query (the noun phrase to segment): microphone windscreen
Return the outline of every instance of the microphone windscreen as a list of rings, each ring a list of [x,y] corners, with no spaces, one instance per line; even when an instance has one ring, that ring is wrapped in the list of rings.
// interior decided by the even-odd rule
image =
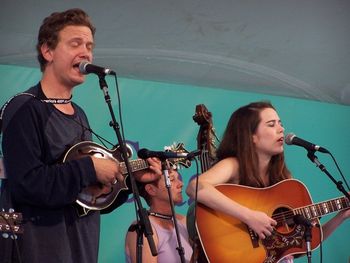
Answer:
[[[293,139],[296,135],[294,133],[290,133],[286,135],[285,138],[285,143],[289,145],[292,145],[293,143]]]
[[[86,66],[91,63],[87,62],[89,61],[81,61],[79,64],[79,71],[83,74],[87,74],[88,72],[86,70]]]
[[[138,154],[138,157],[142,159],[146,159],[150,156],[147,155],[149,155],[148,153],[149,151],[147,149],[143,148],[144,149],[140,149],[137,154]]]

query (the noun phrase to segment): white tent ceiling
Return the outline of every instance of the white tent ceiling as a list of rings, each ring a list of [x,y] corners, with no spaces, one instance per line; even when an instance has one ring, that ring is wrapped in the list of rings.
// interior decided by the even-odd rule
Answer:
[[[97,28],[95,56],[95,64],[112,68],[121,77],[177,83],[288,96],[341,104],[350,105],[350,0],[293,0],[288,1],[274,0],[149,0],[105,0],[95,1],[89,0],[61,1],[33,0],[24,1],[16,0],[7,1],[0,0],[0,64],[16,65],[37,67],[35,48],[37,32],[43,18],[54,11],[60,11],[77,6],[88,12]]]

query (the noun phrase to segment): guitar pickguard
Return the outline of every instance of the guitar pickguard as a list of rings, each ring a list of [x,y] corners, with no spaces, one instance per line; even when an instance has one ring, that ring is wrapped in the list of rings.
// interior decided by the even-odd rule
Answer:
[[[281,258],[282,258],[284,253],[291,248],[302,248],[303,244],[303,238],[305,231],[305,227],[301,225],[296,225],[292,232],[285,234],[277,232],[277,231],[272,235],[263,240],[262,241],[266,251],[266,257],[263,263],[274,263]]]

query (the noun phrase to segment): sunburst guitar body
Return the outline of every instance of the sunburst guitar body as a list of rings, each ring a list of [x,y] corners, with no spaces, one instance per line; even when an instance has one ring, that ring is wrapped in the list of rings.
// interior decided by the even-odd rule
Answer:
[[[284,257],[288,255],[306,254],[306,244],[304,236],[306,229],[304,225],[294,223],[295,215],[301,215],[312,223],[312,234],[311,249],[317,248],[322,240],[322,233],[318,218],[323,215],[348,208],[350,207],[348,198],[342,197],[316,204],[312,204],[312,200],[308,191],[304,184],[297,180],[292,179],[288,179],[267,188],[255,188],[237,185],[228,184],[224,184],[216,186],[219,191],[231,199],[251,209],[265,212],[269,216],[276,220],[278,224],[275,229],[272,235],[262,241],[258,237],[248,226],[237,219],[221,212],[216,211],[201,204],[197,204],[197,214],[196,227],[202,247],[208,262],[213,262],[222,263],[229,262],[262,263],[275,263],[280,261]]]

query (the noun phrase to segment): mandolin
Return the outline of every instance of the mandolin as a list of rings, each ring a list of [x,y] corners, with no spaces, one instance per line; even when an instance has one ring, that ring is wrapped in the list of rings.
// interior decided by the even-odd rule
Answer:
[[[87,215],[92,210],[103,210],[108,208],[115,202],[122,191],[129,190],[126,181],[128,174],[126,164],[122,160],[122,156],[119,147],[116,147],[110,150],[96,143],[89,141],[83,141],[72,146],[66,153],[63,159],[63,163],[67,161],[82,158],[88,156],[92,156],[99,158],[109,159],[119,163],[121,174],[117,177],[117,181],[114,185],[108,186],[100,184],[92,185],[83,189],[79,194],[76,201],[78,214],[81,216]],[[131,171],[134,172],[149,168],[148,162],[142,159],[136,159],[134,160],[129,160]],[[184,147],[184,143],[178,143],[176,146],[168,147],[166,151],[172,151],[178,153],[189,153]],[[172,165],[180,164],[186,167],[190,165],[188,160],[184,158],[175,158],[169,160]],[[127,144],[128,152],[129,159],[132,153],[131,147]]]

